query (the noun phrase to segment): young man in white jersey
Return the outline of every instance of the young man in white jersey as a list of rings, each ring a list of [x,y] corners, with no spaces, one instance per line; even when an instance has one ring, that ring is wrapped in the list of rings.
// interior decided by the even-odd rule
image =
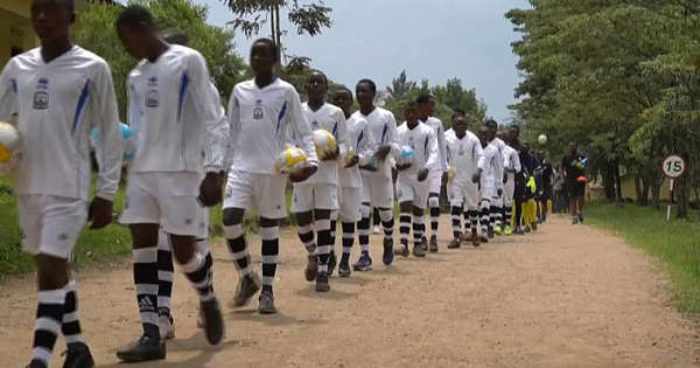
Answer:
[[[294,184],[292,207],[297,223],[299,237],[307,250],[309,259],[305,273],[307,281],[316,281],[316,292],[326,292],[330,291],[329,280],[329,260],[333,246],[331,234],[331,212],[338,210],[338,158],[346,153],[347,132],[344,113],[340,108],[326,102],[326,97],[328,90],[328,79],[321,71],[313,71],[308,78],[305,85],[308,101],[302,105],[302,110],[313,131],[320,130],[325,130],[330,133],[336,138],[337,150],[319,157],[320,162],[318,171],[305,181]]]
[[[253,42],[250,53],[250,64],[255,75],[254,79],[236,84],[231,94],[228,108],[233,164],[230,169],[225,191],[223,219],[225,236],[240,277],[233,306],[244,306],[260,289],[257,273],[253,271],[243,226],[244,216],[247,210],[256,210],[260,218],[260,232],[262,239],[262,291],[259,298],[258,311],[263,314],[277,313],[274,303],[273,285],[279,256],[279,230],[280,220],[286,217],[286,189],[287,177],[275,171],[275,160],[284,150],[289,138],[293,135],[307,156],[307,166],[288,177],[294,183],[305,181],[317,171],[318,161],[315,151],[311,127],[304,115],[299,95],[292,85],[280,79],[273,71],[279,61],[277,48],[272,40],[263,38]]]
[[[111,224],[113,201],[120,179],[123,145],[120,133],[117,106],[110,69],[103,59],[70,42],[70,27],[75,20],[74,5],[71,0],[33,0],[31,7],[31,21],[41,46],[12,58],[5,66],[0,77],[0,120],[8,121],[16,114],[17,127],[23,140],[22,152],[17,154],[16,189],[23,250],[33,256],[37,268],[38,298],[32,355],[28,368],[45,368],[49,366],[54,346],[59,334],[63,335],[68,347],[64,367],[94,367],[94,361],[82,335],[78,312],[77,283],[71,279],[70,262],[74,246],[85,224],[91,222],[90,229],[99,229]],[[90,185],[90,131],[98,127],[100,144],[95,147],[99,168],[96,197],[88,204]]]
[[[435,170],[431,171],[430,177],[428,178],[429,192],[428,204],[430,211],[431,234],[429,246],[430,252],[439,252],[437,236],[439,227],[439,219],[441,211],[440,206],[440,196],[442,188],[443,177],[447,170],[445,135],[443,124],[441,120],[433,116],[435,103],[434,97],[428,94],[418,96],[416,100],[418,107],[419,119],[425,124],[433,129],[437,138],[439,159],[439,167]]]
[[[504,234],[508,236],[513,235],[513,207],[515,196],[516,175],[520,173],[522,169],[518,153],[514,148],[510,146],[510,134],[507,133],[502,135],[506,145],[503,150],[505,175],[507,176],[503,191],[504,207]]]
[[[472,181],[472,177],[478,170],[478,163],[482,153],[482,148],[479,138],[474,134],[467,130],[468,126],[465,113],[458,111],[453,115],[452,124],[454,130],[452,134],[446,134],[446,147],[448,164],[455,172],[454,177],[448,185],[448,195],[452,209],[453,239],[447,247],[451,249],[459,248],[463,238],[470,240],[475,247],[480,245],[477,228],[478,224],[480,194],[478,185]],[[462,225],[462,215],[464,219],[464,231]]]
[[[339,162],[339,206],[338,217],[341,223],[343,233],[342,240],[342,256],[338,268],[339,277],[347,277],[351,276],[350,258],[354,240],[355,227],[362,217],[361,207],[363,186],[359,165],[367,163],[372,157],[372,149],[375,145],[373,136],[371,134],[367,121],[358,115],[352,114],[353,94],[349,89],[342,87],[335,92],[333,99],[334,104],[343,110],[346,121],[346,126],[348,133],[348,153],[345,160]],[[368,212],[365,217],[370,217]],[[368,211],[369,207],[363,207]]]
[[[479,136],[483,150],[478,162],[477,171],[473,176],[472,181],[479,184],[481,201],[481,233],[479,239],[481,243],[488,243],[490,236],[490,211],[494,203],[498,197],[498,183],[501,179],[497,176],[499,161],[503,162],[497,147],[493,141],[495,137],[493,130],[484,125],[479,129]]]
[[[412,216],[413,214],[413,231],[414,241],[413,254],[417,257],[425,257],[426,253],[422,243],[423,239],[425,209],[430,188],[427,180],[431,172],[440,170],[440,158],[435,131],[429,126],[419,121],[418,107],[416,103],[410,102],[406,107],[404,111],[406,121],[398,129],[398,138],[402,151],[410,146],[414,156],[408,163],[401,158],[397,159],[398,181],[398,188],[397,192],[400,209],[400,235],[401,249],[396,251],[404,257],[409,257],[409,237],[411,229]]]
[[[383,263],[388,266],[392,264],[394,259],[393,248],[394,214],[393,210],[394,202],[394,192],[392,176],[391,157],[396,157],[399,151],[396,122],[393,114],[389,111],[374,105],[377,90],[374,82],[368,79],[363,79],[356,85],[356,98],[361,109],[353,114],[359,118],[365,119],[368,123],[370,131],[375,140],[373,164],[363,166],[362,174],[363,180],[362,219],[358,225],[359,239],[363,254],[353,266],[356,271],[369,271],[372,267],[372,259],[369,252],[370,207],[378,208],[384,231],[384,242]]]
[[[495,235],[503,235],[503,192],[505,182],[507,179],[507,175],[505,177],[503,153],[506,145],[504,141],[497,136],[498,130],[498,124],[493,118],[488,118],[485,122],[485,126],[491,130],[491,133],[494,137],[492,142],[496,147],[498,152],[497,155],[498,159],[495,166],[495,183],[497,192],[496,196],[490,205],[489,214],[490,221],[489,236],[491,239]]]
[[[216,130],[220,124],[220,108],[213,97],[206,61],[198,52],[187,47],[169,44],[161,38],[149,11],[142,6],[132,5],[124,9],[117,19],[116,26],[119,36],[127,51],[139,62],[128,76],[128,121],[136,133],[136,152],[129,168],[127,200],[121,222],[129,225],[133,240],[134,278],[143,331],[141,338],[117,351],[117,356],[121,361],[132,362],[164,359],[166,355],[165,341],[161,340],[158,322],[158,285],[157,248],[160,228],[168,234],[176,261],[200,297],[200,310],[206,337],[210,344],[217,345],[222,341],[224,333],[222,314],[210,280],[212,262],[196,251],[196,240],[203,232],[203,212],[199,205],[212,206],[221,201],[224,142],[220,139]]]
[[[159,285],[158,292],[158,320],[161,339],[173,339],[175,336],[174,319],[171,313],[171,302],[173,287],[174,265],[172,257],[172,248],[169,236],[161,227],[159,237],[158,252],[157,256]],[[197,252],[205,258],[206,262],[214,263],[208,241],[209,235],[210,209],[206,207],[201,207],[201,226],[202,234],[197,237],[196,242]],[[229,128],[228,119],[224,109],[221,105],[219,92],[214,84],[210,83],[212,95],[215,105],[219,106],[219,113],[217,135],[221,140],[219,144],[229,145]],[[181,32],[172,32],[163,36],[167,43],[187,46],[189,42],[187,35]],[[213,287],[213,267],[209,275],[210,287]],[[207,152],[213,154],[225,154],[226,152],[208,150]],[[224,168],[230,167],[230,161],[224,160]]]

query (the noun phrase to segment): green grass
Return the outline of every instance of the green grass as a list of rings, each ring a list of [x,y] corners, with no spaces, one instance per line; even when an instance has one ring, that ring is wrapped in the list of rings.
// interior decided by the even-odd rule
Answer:
[[[696,219],[690,221],[682,220],[665,221],[666,211],[649,208],[643,208],[628,203],[624,208],[619,208],[613,205],[600,203],[594,203],[586,210],[587,222],[595,226],[612,231],[621,236],[630,244],[643,250],[650,255],[659,259],[670,276],[675,304],[681,312],[690,313],[700,313],[700,237],[698,237],[700,226]]]

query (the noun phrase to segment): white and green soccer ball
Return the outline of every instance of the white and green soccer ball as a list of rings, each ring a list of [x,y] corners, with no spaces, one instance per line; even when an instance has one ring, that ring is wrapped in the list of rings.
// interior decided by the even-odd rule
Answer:
[[[21,137],[19,132],[16,127],[9,123],[8,122],[0,121],[0,174],[11,174],[14,170],[17,164],[21,147]]]
[[[538,138],[538,142],[540,145],[544,145],[547,144],[548,140],[548,139],[547,135],[543,134],[540,134]]]

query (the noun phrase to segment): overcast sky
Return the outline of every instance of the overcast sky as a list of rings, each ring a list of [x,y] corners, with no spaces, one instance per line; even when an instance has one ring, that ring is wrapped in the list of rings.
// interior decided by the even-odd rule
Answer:
[[[518,80],[515,64],[517,60],[511,51],[510,42],[517,38],[512,26],[503,16],[509,9],[529,6],[526,0],[324,0],[333,10],[333,27],[317,38],[297,36],[293,29],[284,40],[290,54],[312,57],[312,65],[328,74],[330,78],[350,86],[363,77],[372,78],[383,88],[405,68],[411,80],[427,79],[432,83],[442,83],[453,77],[459,77],[467,88],[477,88],[477,93],[488,104],[489,114],[500,120],[510,116],[507,106],[514,101],[513,90]],[[222,26],[233,17],[220,0],[197,0],[210,6],[209,22]],[[250,41],[237,36],[237,50],[247,56]],[[269,34],[266,26],[264,37]]]

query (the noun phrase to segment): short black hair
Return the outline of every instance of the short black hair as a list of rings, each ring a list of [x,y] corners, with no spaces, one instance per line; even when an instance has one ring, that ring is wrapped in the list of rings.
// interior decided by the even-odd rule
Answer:
[[[429,94],[420,94],[416,99],[416,103],[419,104],[425,104],[430,102],[433,98],[433,96]]]
[[[154,18],[151,12],[145,7],[141,5],[133,4],[126,7],[119,15],[116,21],[117,28],[121,26],[126,25],[130,26],[139,25],[154,26],[155,22]]]
[[[324,79],[326,84],[327,84],[328,86],[329,82],[328,78],[325,73],[320,70],[316,69],[311,69],[310,71],[309,78],[310,78],[312,74],[320,74]]]
[[[251,44],[251,57],[253,48],[256,44],[264,44],[271,48],[272,52],[273,52],[275,61],[279,63],[279,51],[278,46],[272,39],[266,38],[260,38],[256,40]]]
[[[166,31],[163,37],[166,42],[179,45],[187,46],[189,42],[189,38],[187,34],[183,32],[175,30],[169,30],[171,31]]]
[[[353,96],[353,92],[347,87],[345,85],[341,85],[336,87],[334,93],[345,92],[349,94],[351,95],[349,96]]]
[[[408,101],[404,104],[403,109],[403,111],[412,110],[416,111],[418,107],[416,102],[412,101]]]
[[[498,127],[498,123],[492,118],[487,118],[484,123],[484,125],[488,127],[493,129],[497,129]]]
[[[454,120],[457,116],[462,116],[466,117],[466,112],[460,109],[455,109],[452,115],[452,119]]]
[[[356,88],[357,88],[362,84],[368,84],[372,93],[376,95],[377,91],[377,88],[375,82],[370,79],[362,79],[357,83]]]

